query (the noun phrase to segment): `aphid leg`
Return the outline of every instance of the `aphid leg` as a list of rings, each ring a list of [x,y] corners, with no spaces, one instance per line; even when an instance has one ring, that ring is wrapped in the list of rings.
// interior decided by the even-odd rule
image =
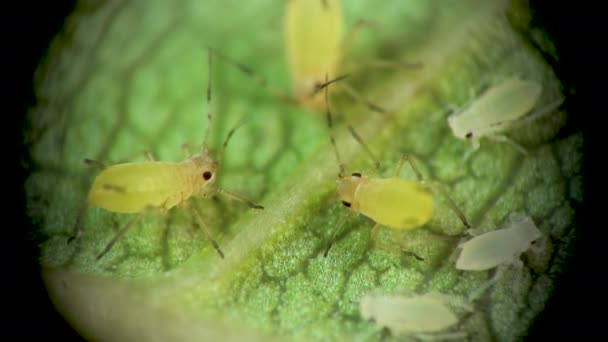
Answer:
[[[369,148],[365,143],[362,138],[355,130],[352,126],[349,125],[348,128],[351,134],[354,138],[364,149],[368,155],[372,160],[374,163],[374,167],[376,170],[380,168],[380,164],[378,160]]]
[[[474,138],[470,138],[471,148],[465,150],[465,152],[463,156],[463,161],[468,161],[471,156],[479,149],[480,145],[479,139]]]
[[[155,207],[147,206],[139,213],[138,213],[127,222],[124,227],[120,229],[112,239],[98,255],[97,254],[96,260],[101,259],[105,254],[109,252],[115,243],[119,241],[130,228],[146,213],[155,209]]]
[[[149,162],[151,162],[155,161],[155,159],[153,153],[149,151],[144,151],[144,159]]]
[[[407,62],[396,60],[398,61],[376,58],[372,59],[368,59],[357,63],[368,68],[389,69],[419,69],[423,67],[423,63],[419,62]]]
[[[218,243],[213,239],[212,235],[205,224],[200,214],[190,203],[186,202],[185,205],[188,208],[190,212],[194,213],[195,216],[198,223],[201,228],[202,231],[210,242],[213,247],[221,258],[224,258],[224,254],[220,248]]]
[[[84,160],[85,165],[86,164],[97,168],[100,170],[102,170],[106,168],[106,165],[103,163],[92,159],[86,158]]]
[[[468,302],[473,303],[483,296],[487,289],[489,288],[497,282],[498,282],[505,272],[509,265],[502,265],[498,266],[494,274],[491,279],[487,281],[479,287],[471,292],[468,297]]]
[[[417,167],[414,162],[411,156],[407,154],[403,154],[400,162],[398,165],[396,176],[398,176],[405,161],[409,163],[417,177],[421,183],[427,183],[441,193],[448,203],[448,205],[451,209],[459,218],[463,222],[464,226],[470,229],[471,227],[463,212],[458,207],[455,202],[441,186],[439,183],[433,180],[425,180]]]
[[[516,124],[517,126],[524,124],[534,121],[552,112],[561,106],[565,100],[565,97],[561,97],[545,105],[536,111],[529,115],[525,117],[518,120]]]
[[[528,154],[527,150],[522,146],[506,136],[502,135],[489,135],[486,137],[490,140],[492,140],[500,143],[504,143],[509,145],[525,156],[529,155]]]
[[[468,335],[467,332],[461,331],[455,331],[457,332],[434,333],[418,333],[414,334],[417,339],[425,341],[429,341],[458,340],[462,340],[466,339]]]
[[[365,106],[372,111],[377,112],[386,115],[387,111],[381,107],[371,102],[366,99],[357,91],[346,82],[341,82],[340,86],[350,98],[357,102],[361,103]]]
[[[88,209],[88,204],[85,202],[81,208],[77,216],[74,226],[72,235],[68,238],[67,243],[71,243],[75,239],[79,238],[82,233],[82,229],[81,228],[83,219],[87,209]]]
[[[235,67],[242,73],[248,77],[254,80],[260,86],[267,90],[275,96],[289,104],[296,105],[300,104],[298,100],[284,92],[274,87],[264,78],[258,74],[251,68],[243,64],[238,62],[227,56],[221,53],[217,49],[209,48],[213,53],[229,64]]]
[[[332,130],[333,128],[333,123],[328,94],[329,86],[327,73],[325,78],[327,86],[325,86],[324,90],[326,109],[326,117],[327,121],[330,140],[333,146],[338,164],[339,164],[339,175],[341,178],[345,173],[345,167],[341,160],[341,159]]]
[[[326,248],[323,255],[325,257],[327,257],[329,251],[333,245],[342,227],[346,221],[348,217],[354,216],[353,215],[352,211],[347,211],[345,215],[342,215],[335,228],[333,232]]]
[[[424,261],[424,259],[415,253],[402,248],[405,247],[401,242],[399,249],[393,246],[382,242],[378,237],[379,229],[381,225],[376,222],[370,233],[370,238],[375,247],[380,248],[386,250],[390,252],[401,254],[412,257],[420,261]],[[401,240],[396,230],[390,229],[394,240]]]
[[[221,188],[215,187],[212,190],[218,193],[222,194],[234,200],[241,202],[254,209],[264,209],[264,207],[260,205],[256,204],[245,198],[237,194]]]
[[[355,23],[349,30],[349,31],[345,37],[342,42],[341,50],[343,55],[347,54],[349,52],[356,37],[361,31],[360,30],[364,28],[371,28],[377,26],[375,22],[368,20],[362,19],[358,19]]]

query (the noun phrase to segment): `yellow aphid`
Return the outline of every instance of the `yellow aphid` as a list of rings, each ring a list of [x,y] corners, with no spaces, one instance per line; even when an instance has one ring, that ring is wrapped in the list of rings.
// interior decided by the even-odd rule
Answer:
[[[256,209],[264,209],[259,205],[255,204],[236,194],[214,186],[218,169],[226,146],[237,127],[231,130],[225,140],[217,161],[211,158],[207,147],[207,143],[212,114],[210,106],[211,100],[211,52],[209,52],[209,77],[207,93],[208,123],[201,152],[182,162],[167,162],[153,161],[151,155],[147,153],[147,162],[124,163],[106,167],[98,161],[84,160],[90,164],[95,164],[103,169],[96,177],[88,194],[88,204],[97,207],[113,212],[138,214],[122,228],[97,257],[98,259],[105,255],[143,213],[153,209],[164,212],[187,201],[192,195],[205,196],[215,193],[222,193],[233,199],[238,200]],[[203,230],[218,253],[223,258],[223,253],[207,231]]]
[[[336,72],[342,58],[342,44],[343,24],[342,11],[339,0],[287,0],[285,9],[284,34],[286,54],[291,77],[293,94],[302,104],[322,111],[323,99],[322,94],[316,91],[317,87],[322,84],[327,73],[330,79],[337,77]]]
[[[328,96],[328,85],[325,89],[325,96],[327,121],[330,134],[330,140],[334,148],[340,168],[340,172],[337,184],[337,195],[345,206],[375,221],[375,225],[372,231],[372,237],[375,237],[377,228],[382,225],[397,231],[411,230],[420,227],[425,224],[432,218],[434,207],[434,200],[432,195],[423,184],[424,180],[422,175],[409,155],[403,155],[401,160],[398,164],[394,177],[382,178],[369,178],[359,173],[354,173],[345,176],[345,168],[342,162],[331,130],[333,125]],[[457,214],[466,227],[470,227],[464,215],[458,208],[450,197],[436,184],[429,182],[436,187],[448,201],[452,210]],[[400,172],[405,161],[409,163],[417,177],[418,181],[407,180],[399,177]],[[364,148],[377,165],[379,164],[369,149],[353,128],[349,127],[351,134]],[[326,256],[337,233],[337,228],[325,252]]]
[[[430,192],[419,183],[406,180],[398,177],[384,178],[369,178],[358,173],[353,173],[352,175],[340,177],[338,181],[337,192],[344,205],[370,218],[379,224],[395,229],[406,230],[417,228],[430,220],[433,212],[433,200]]]
[[[343,78],[337,76],[341,66],[343,55],[348,51],[357,31],[368,23],[360,19],[344,37],[343,32],[344,25],[340,0],[286,0],[284,16],[284,40],[285,52],[291,80],[292,88],[290,93],[283,91],[272,86],[266,79],[255,73],[253,69],[215,50],[216,54],[227,62],[237,67],[241,72],[254,79],[261,86],[267,89],[276,96],[289,103],[304,107],[316,112],[323,112],[323,97],[320,91],[327,85],[324,81],[326,75],[334,80]],[[380,112],[385,112],[384,108],[367,101],[357,90],[343,82],[340,86],[347,96],[363,104],[373,111]],[[399,63],[383,63],[400,67],[404,67]]]
[[[215,174],[218,165],[205,154],[200,154],[180,163],[170,162],[158,162],[128,163],[113,165],[106,168],[96,177],[88,195],[89,203],[100,208],[119,213],[137,213],[142,211],[147,207],[153,207],[168,210],[186,200],[196,193],[204,192],[215,180]]]

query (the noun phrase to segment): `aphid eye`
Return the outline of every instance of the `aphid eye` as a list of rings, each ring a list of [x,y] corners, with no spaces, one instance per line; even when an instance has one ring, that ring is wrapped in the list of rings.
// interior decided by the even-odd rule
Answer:
[[[204,180],[208,180],[211,179],[212,175],[213,174],[209,171],[205,171],[205,173],[204,171],[202,175],[204,179]]]
[[[351,175],[354,177],[360,177],[358,178],[362,177],[361,173],[358,173],[356,172]]]
[[[344,201],[342,201],[343,205],[347,207],[351,207],[351,203]]]
[[[473,137],[473,132],[469,132],[464,136],[469,139]]]

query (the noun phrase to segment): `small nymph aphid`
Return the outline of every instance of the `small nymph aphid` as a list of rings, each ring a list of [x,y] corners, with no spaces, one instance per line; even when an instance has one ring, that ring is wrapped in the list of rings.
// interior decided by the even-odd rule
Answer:
[[[287,62],[292,86],[292,91],[288,93],[273,87],[262,77],[256,74],[253,69],[217,51],[216,54],[231,64],[235,65],[241,72],[253,78],[262,86],[286,102],[304,107],[316,112],[323,112],[323,96],[321,90],[325,85],[324,79],[326,75],[333,79],[338,78],[343,56],[349,49],[358,30],[370,23],[362,20],[358,21],[344,37],[343,32],[344,25],[340,0],[287,0],[285,5],[284,20],[284,43]],[[368,101],[357,91],[346,83],[341,82],[340,86],[346,95],[355,100],[362,103],[371,110],[378,112],[386,112],[383,108]],[[386,62],[382,65],[411,68],[410,65]]]
[[[327,85],[325,89],[326,114],[331,143],[332,143],[340,169],[339,177],[337,183],[337,194],[340,200],[346,207],[375,221],[371,236],[374,240],[380,225],[390,228],[394,231],[405,231],[418,228],[425,224],[431,219],[434,209],[434,198],[424,184],[429,184],[436,188],[445,197],[451,208],[457,215],[466,227],[470,228],[465,216],[450,197],[443,191],[439,185],[432,181],[426,181],[409,155],[403,155],[397,166],[395,176],[386,178],[369,178],[357,172],[347,175],[341,160],[332,131],[332,116],[329,102]],[[403,165],[407,160],[417,177],[418,181],[409,180],[398,177]],[[351,133],[354,137],[365,149],[368,154],[379,164],[376,159],[353,128],[349,127]],[[337,228],[324,254],[326,256],[337,233]]]
[[[223,194],[233,199],[243,202],[252,208],[259,209],[264,208],[238,195],[215,186],[216,176],[227,144],[237,127],[233,128],[227,135],[217,160],[211,158],[207,145],[212,116],[211,103],[211,52],[209,52],[208,66],[209,70],[209,76],[207,88],[207,114],[208,122],[201,152],[181,162],[168,162],[154,161],[150,153],[145,156],[149,161],[118,164],[105,167],[102,163],[90,160],[85,160],[90,164],[96,165],[102,169],[93,182],[88,195],[88,204],[111,212],[136,214],[115,236],[98,255],[97,259],[103,257],[111,248],[145,212],[153,210],[164,212],[187,201],[193,195],[205,196],[217,193]],[[203,226],[204,232],[220,256],[224,256],[218,245]],[[203,223],[198,216],[201,226]]]
[[[471,239],[461,245],[462,250],[456,262],[456,268],[461,270],[472,271],[484,271],[508,263],[519,263],[519,255],[530,248],[531,244],[543,235],[535,225],[531,218],[525,216],[525,218],[511,222],[507,227],[482,234]]]
[[[410,336],[422,339],[429,339],[438,338],[445,339],[466,337],[465,332],[451,332],[439,333],[453,326],[458,322],[458,318],[446,303],[448,301],[467,310],[473,310],[468,304],[460,303],[448,296],[437,293],[411,296],[367,294],[361,299],[359,308],[361,317],[367,320],[373,320],[376,326],[388,328],[395,337],[405,337]]]
[[[562,104],[563,98],[554,101],[540,108],[535,113],[529,114],[536,106],[542,92],[542,85],[536,82],[517,78],[509,78],[488,89],[470,104],[467,109],[455,113],[448,117],[447,122],[455,137],[472,142],[474,150],[479,147],[479,138],[486,137],[508,143],[524,154],[526,154],[525,149],[518,144],[499,134],[511,128],[519,121],[523,120],[525,115],[530,114],[525,120],[533,120],[551,112]]]

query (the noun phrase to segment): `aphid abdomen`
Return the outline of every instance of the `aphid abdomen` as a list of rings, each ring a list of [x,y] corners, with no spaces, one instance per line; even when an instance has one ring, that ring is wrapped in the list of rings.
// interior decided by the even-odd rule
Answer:
[[[509,228],[501,229],[480,235],[463,244],[462,251],[456,264],[456,268],[464,270],[486,270],[492,268],[509,261],[518,256],[529,248],[530,244],[542,235],[531,220],[529,219],[519,222],[514,222]]]
[[[433,332],[448,328],[458,322],[457,317],[450,311],[444,303],[437,299],[424,296],[407,297],[397,296],[385,296],[369,295],[362,298],[360,305],[361,316],[365,319],[373,319],[377,325],[389,328],[394,334],[399,335],[408,333],[429,332]]]
[[[480,137],[492,134],[506,129],[509,123],[520,118],[527,114],[533,109],[541,94],[542,90],[542,86],[535,82],[516,79],[508,79],[488,90],[472,103],[470,107],[464,111],[448,118],[449,124],[455,136],[461,139],[465,139],[470,133],[474,137]]]
[[[324,82],[326,74],[333,79],[338,64],[341,58],[341,49],[343,22],[339,1],[333,0],[322,1],[318,0],[291,0],[286,3],[285,22],[285,42],[287,58],[293,85],[293,92],[296,97],[301,98],[310,96],[316,84],[320,84]]]
[[[163,162],[148,162],[146,163],[130,163],[113,165],[103,170],[95,179],[88,196],[88,201],[93,205],[113,212],[128,213],[137,213],[148,207],[161,207],[168,210],[192,194],[192,180],[183,164]]]
[[[424,224],[430,220],[433,212],[433,200],[432,196],[423,186],[416,182],[407,181],[400,178],[387,178],[385,179],[370,179],[366,182],[361,184],[356,191],[352,207],[382,225],[396,229],[408,230],[416,228]]]

